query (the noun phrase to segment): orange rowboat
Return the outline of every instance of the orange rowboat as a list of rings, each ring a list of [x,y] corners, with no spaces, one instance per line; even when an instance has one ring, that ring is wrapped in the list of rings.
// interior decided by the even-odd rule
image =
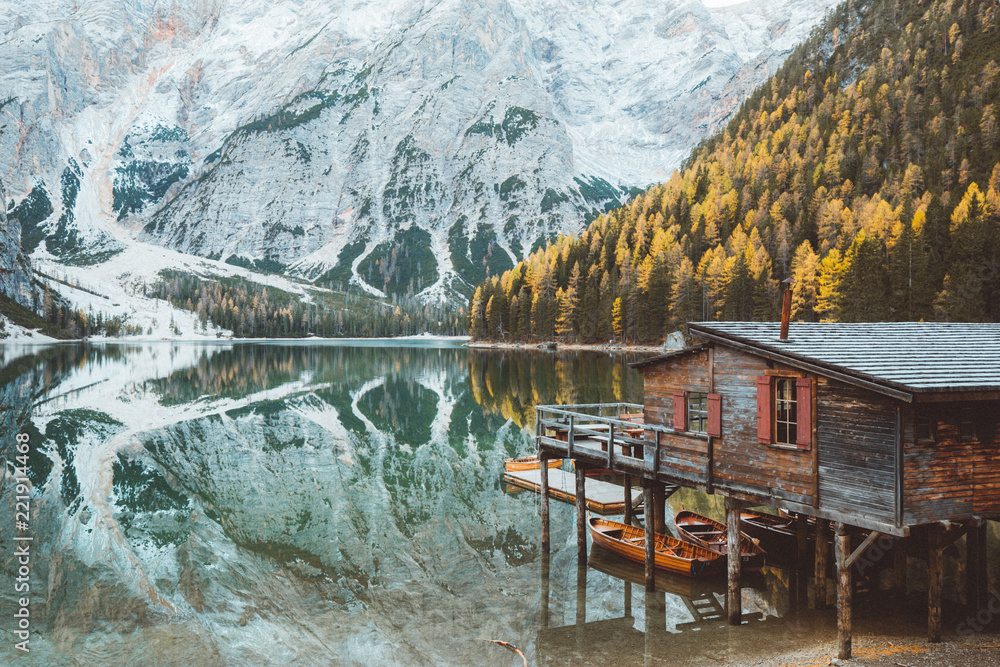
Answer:
[[[699,577],[714,574],[720,571],[724,562],[723,557],[716,552],[669,536],[655,533],[654,560],[655,567],[665,571],[692,577]],[[645,534],[643,529],[620,522],[592,517],[588,521],[594,543],[628,559],[645,564]]]
[[[728,555],[728,539],[727,526],[711,518],[686,510],[682,510],[675,515],[675,522],[678,532],[683,539],[694,544],[711,550],[723,555]],[[741,564],[741,569],[748,571],[759,570],[764,564],[765,551],[752,539],[742,532],[740,538]]]
[[[515,472],[540,469],[541,465],[537,456],[531,456],[529,457],[505,459],[504,464],[505,472]],[[548,468],[558,468],[562,466],[563,459],[550,459],[548,462]]]

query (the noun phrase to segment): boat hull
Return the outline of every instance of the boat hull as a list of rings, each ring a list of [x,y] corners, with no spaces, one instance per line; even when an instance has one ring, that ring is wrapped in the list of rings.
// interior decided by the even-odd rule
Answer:
[[[687,510],[683,510],[675,515],[675,524],[682,539],[697,545],[716,552],[724,556],[728,556],[728,537],[726,525],[708,517]],[[745,571],[755,571],[763,567],[765,560],[765,550],[745,533],[741,532],[740,541],[741,569]]]
[[[530,457],[517,458],[509,459],[505,459],[504,466],[506,472],[517,472],[540,469],[541,463],[537,457],[534,456]],[[558,468],[562,466],[563,459],[548,459],[548,468]]]
[[[708,549],[684,542],[674,537],[655,533],[654,562],[655,567],[661,570],[690,577],[700,577],[713,575],[721,571],[723,560],[719,554]],[[624,523],[591,517],[588,522],[594,543],[627,559],[645,564],[645,532],[641,529]]]

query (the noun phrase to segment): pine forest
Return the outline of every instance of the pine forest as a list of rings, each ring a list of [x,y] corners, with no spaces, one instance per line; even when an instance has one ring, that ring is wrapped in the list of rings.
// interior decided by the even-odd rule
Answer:
[[[480,283],[469,302],[469,334],[481,339],[654,343],[691,320],[773,320],[779,316],[781,280],[793,278],[793,318],[802,321],[1000,321],[1000,60],[1000,5],[993,0],[849,1],[832,14],[742,106],[724,131],[703,142],[672,177],[593,221],[579,237],[558,237],[507,272]]]

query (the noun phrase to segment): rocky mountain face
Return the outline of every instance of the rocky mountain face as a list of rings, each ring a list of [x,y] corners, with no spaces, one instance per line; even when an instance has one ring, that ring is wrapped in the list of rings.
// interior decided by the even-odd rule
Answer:
[[[0,20],[0,58],[6,64],[0,74],[0,173],[9,183],[26,250],[70,264],[110,262],[127,246],[147,242],[260,270],[282,272],[336,287],[352,284],[379,295],[419,294],[426,300],[459,297],[487,275],[505,270],[547,237],[580,230],[587,219],[627,198],[631,189],[665,179],[700,138],[722,126],[749,92],[773,71],[834,1],[786,0],[708,9],[697,0],[590,2],[543,0],[387,0],[375,6],[363,0],[334,3],[304,0],[277,3],[194,0],[73,3],[55,0],[19,5]]]
[[[2,183],[0,183],[0,220],[0,294],[7,296],[23,306],[30,308],[34,307],[34,295],[31,285],[31,269],[29,260],[21,247],[21,231],[18,221],[8,216],[6,210],[6,194]]]

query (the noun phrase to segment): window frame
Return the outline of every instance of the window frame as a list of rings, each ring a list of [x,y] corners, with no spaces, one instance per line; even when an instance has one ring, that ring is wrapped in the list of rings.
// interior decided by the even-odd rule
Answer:
[[[687,391],[685,395],[686,409],[686,432],[708,435],[709,403],[709,392],[705,391]],[[696,396],[701,408],[694,407],[695,401],[693,400]],[[694,423],[700,423],[702,428],[695,428]]]
[[[765,374],[757,376],[757,443],[781,449],[795,449],[801,451],[812,451],[816,444],[816,382],[812,375],[789,372],[778,372],[770,371]],[[784,419],[779,419],[779,403],[794,406],[794,415],[788,415],[786,410]],[[788,391],[781,399],[778,395],[779,383],[786,383]],[[784,433],[783,440],[779,440],[778,425],[784,424]],[[794,431],[789,426],[794,425]]]
[[[771,436],[772,444],[781,446],[798,448],[797,440],[798,430],[798,402],[797,391],[795,382],[798,378],[779,376],[772,380],[772,398],[771,402],[772,422],[773,426]],[[787,397],[782,397],[780,386],[787,387]],[[785,419],[782,419],[782,404],[785,405]],[[784,427],[784,440],[780,435],[782,427]]]

